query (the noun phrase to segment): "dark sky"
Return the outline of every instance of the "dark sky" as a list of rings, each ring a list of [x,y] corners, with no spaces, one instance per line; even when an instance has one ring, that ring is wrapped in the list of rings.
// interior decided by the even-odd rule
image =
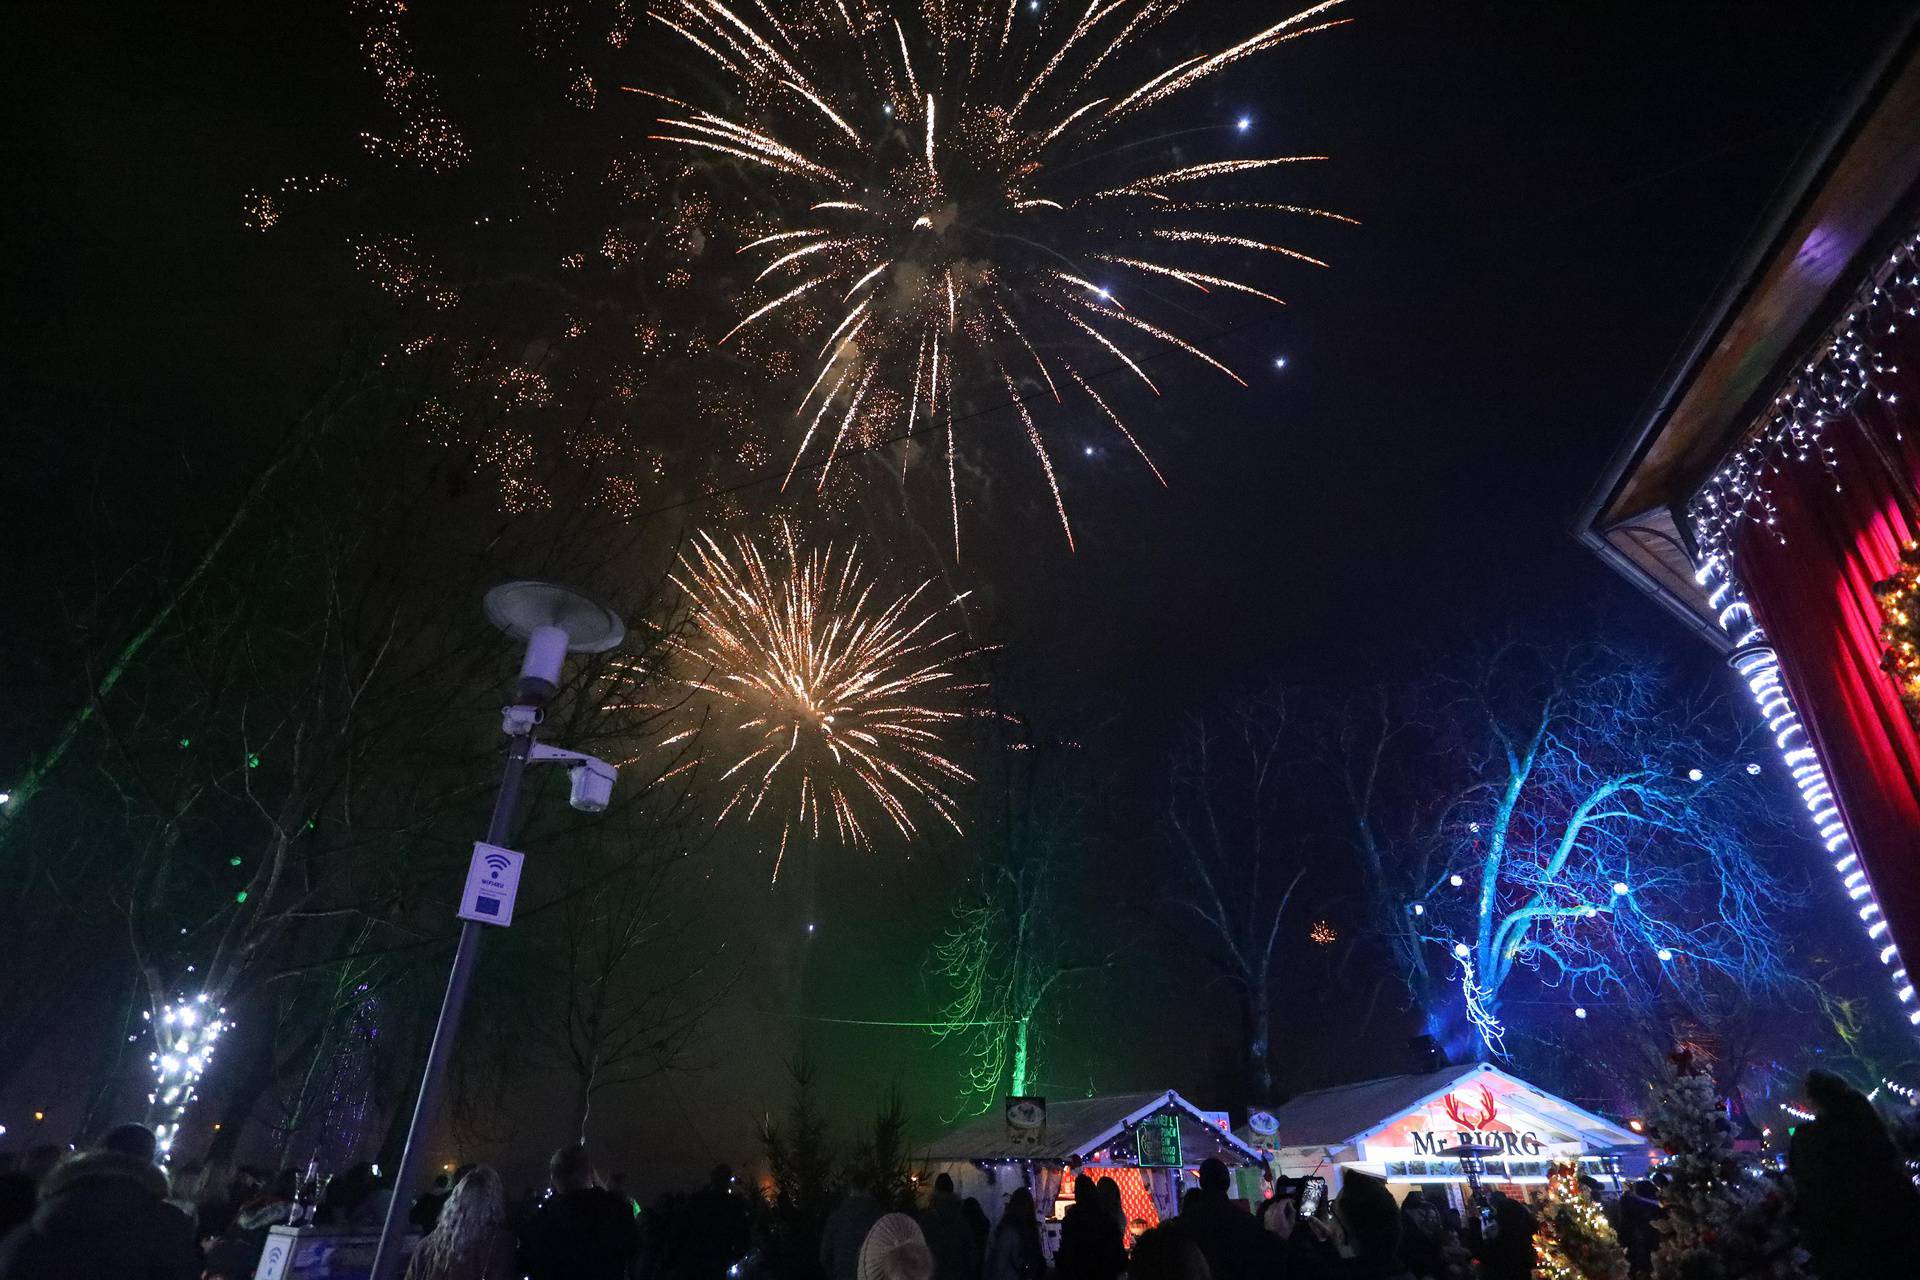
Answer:
[[[1903,6],[1586,1],[1439,4],[1354,0],[1352,25],[1292,46],[1223,81],[1212,109],[1253,118],[1250,145],[1329,154],[1306,193],[1363,221],[1315,235],[1332,270],[1289,272],[1279,320],[1223,339],[1222,350],[1257,372],[1246,392],[1187,369],[1166,376],[1166,400],[1134,418],[1171,482],[1163,491],[1120,453],[1069,451],[1062,467],[1081,548],[1070,556],[1038,502],[988,536],[971,566],[1014,695],[1041,720],[1085,740],[1117,865],[1136,865],[1152,822],[1169,715],[1254,682],[1368,680],[1464,628],[1577,607],[1667,645],[1711,679],[1711,656],[1570,540],[1570,517],[1794,162]],[[339,281],[292,263],[276,274],[240,239],[238,196],[341,125],[329,106],[364,91],[345,30],[324,6],[296,20],[277,5],[107,6],[29,3],[10,12],[6,374],[10,667],[41,671],[30,622],[126,541],[194,544],[247,459],[253,424],[284,412],[313,368]],[[680,1084],[614,1133],[692,1168],[708,1146],[739,1148],[747,1115],[768,1099],[798,1024],[780,1011],[881,1019],[923,1005],[918,957],[940,876],[915,864],[883,875],[825,867],[811,906],[799,890],[766,910],[784,928],[818,917],[821,933],[771,952],[763,967],[781,972],[716,1029],[715,1073]],[[1058,1055],[1060,1084],[1204,1086],[1189,1046],[1216,1033],[1160,1016],[1167,960],[1144,947],[1125,976],[1087,1004],[1100,1021]],[[893,1074],[929,1070],[920,1039],[871,1031],[820,1041],[842,1097],[867,1098]],[[1278,5],[1221,5],[1247,27]]]

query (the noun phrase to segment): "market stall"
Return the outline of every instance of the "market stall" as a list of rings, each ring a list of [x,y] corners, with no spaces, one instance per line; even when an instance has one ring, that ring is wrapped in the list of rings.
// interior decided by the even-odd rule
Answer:
[[[1051,1250],[1060,1216],[1071,1200],[1074,1177],[1081,1173],[1116,1181],[1133,1235],[1177,1213],[1181,1194],[1196,1181],[1198,1164],[1212,1156],[1234,1167],[1258,1167],[1261,1158],[1254,1148],[1230,1132],[1225,1113],[1203,1111],[1171,1090],[1049,1102],[1040,1106],[1041,1121],[1005,1115],[998,1109],[933,1141],[922,1158],[930,1177],[946,1171],[954,1180],[957,1195],[976,1198],[991,1219],[997,1221],[1008,1195],[1021,1186],[1030,1188],[1043,1219],[1043,1236]]]
[[[1446,1067],[1432,1072],[1383,1078],[1302,1094],[1258,1120],[1257,1129],[1271,1129],[1271,1134],[1249,1133],[1250,1143],[1264,1150],[1274,1172],[1287,1177],[1323,1177],[1336,1195],[1344,1172],[1356,1169],[1386,1180],[1397,1198],[1421,1187],[1459,1207],[1468,1174],[1456,1152],[1478,1150],[1475,1174],[1483,1185],[1503,1188],[1524,1200],[1529,1187],[1544,1187],[1550,1162],[1573,1160],[1597,1177],[1637,1176],[1647,1164],[1646,1140],[1634,1132],[1485,1063]]]

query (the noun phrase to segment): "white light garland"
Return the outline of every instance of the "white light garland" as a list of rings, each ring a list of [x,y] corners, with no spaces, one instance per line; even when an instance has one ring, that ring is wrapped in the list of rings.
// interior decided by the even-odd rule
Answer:
[[[1778,519],[1769,484],[1787,462],[1820,461],[1838,480],[1835,454],[1825,437],[1826,427],[1854,412],[1864,396],[1885,404],[1898,398],[1877,379],[1898,371],[1878,344],[1897,330],[1901,319],[1920,315],[1920,235],[1918,231],[1897,248],[1866,285],[1836,327],[1827,348],[1811,359],[1777,395],[1760,424],[1709,477],[1687,507],[1688,520],[1708,556],[1731,556],[1735,530],[1752,520],[1773,527]]]
[[[1881,963],[1889,970],[1897,997],[1911,1025],[1920,1026],[1920,1001],[1897,948],[1888,935],[1889,928],[1841,814],[1822,765],[1783,680],[1777,657],[1732,577],[1725,557],[1709,554],[1696,574],[1696,583],[1709,591],[1709,604],[1736,647],[1729,661],[1748,687],[1827,853],[1835,858],[1833,866]]]
[[[197,1096],[196,1085],[209,1065],[218,1039],[232,1025],[225,1020],[226,1009],[212,1007],[209,996],[204,993],[191,998],[178,997],[163,1009],[158,1025],[154,1026],[156,1049],[148,1055],[156,1083],[149,1097],[151,1112],[159,1117],[154,1126],[156,1141],[163,1158],[170,1153],[186,1111]],[[152,1024],[151,1012],[142,1015]]]
[[[1504,1025],[1486,1004],[1491,993],[1478,983],[1470,949],[1463,943],[1455,945],[1454,953],[1461,970],[1459,976],[1468,1019],[1490,1052],[1504,1059]]]

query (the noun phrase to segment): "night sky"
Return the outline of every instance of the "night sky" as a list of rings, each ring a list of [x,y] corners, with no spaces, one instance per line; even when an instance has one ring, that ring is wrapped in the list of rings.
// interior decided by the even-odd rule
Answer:
[[[1247,64],[1210,95],[1224,127],[1247,115],[1246,146],[1331,154],[1302,184],[1302,196],[1362,219],[1311,234],[1332,270],[1284,272],[1285,312],[1220,339],[1220,352],[1254,372],[1248,392],[1168,361],[1163,402],[1133,414],[1170,487],[1091,434],[1061,460],[1080,549],[1069,554],[1039,490],[1002,501],[967,570],[1004,690],[1046,732],[1078,741],[1125,961],[1105,989],[1077,994],[1042,1081],[1050,1092],[1217,1085],[1205,1051],[1230,1043],[1224,992],[1182,990],[1193,978],[1169,945],[1137,927],[1158,909],[1141,898],[1173,716],[1267,680],[1351,685],[1387,676],[1464,632],[1559,615],[1587,617],[1664,647],[1702,680],[1718,679],[1714,656],[1572,541],[1571,518],[1770,201],[1904,5],[1355,2],[1352,24]],[[75,687],[60,638],[76,599],[133,547],[197,546],[278,421],[324,361],[347,287],[337,267],[274,260],[239,231],[240,192],[283,174],[365,89],[341,5],[82,6],[33,2],[10,13],[6,369],[8,616],[0,633],[15,678],[13,722],[31,722]],[[954,1062],[912,1031],[834,1026],[810,1018],[924,1018],[923,942],[941,913],[953,852],[934,847],[907,861],[813,866],[773,895],[748,875],[716,895],[715,935],[754,950],[742,985],[701,1051],[712,1069],[614,1101],[605,1143],[660,1171],[649,1184],[747,1150],[750,1119],[781,1094],[780,1063],[804,1035],[849,1122],[896,1076],[928,1130]],[[1404,1029],[1383,1016],[1358,1043],[1325,1034],[1291,1076],[1296,1088],[1398,1067]],[[11,766],[33,746],[6,734],[0,760]],[[1228,5],[1245,26],[1278,6]],[[521,1141],[550,1147],[531,1111]]]

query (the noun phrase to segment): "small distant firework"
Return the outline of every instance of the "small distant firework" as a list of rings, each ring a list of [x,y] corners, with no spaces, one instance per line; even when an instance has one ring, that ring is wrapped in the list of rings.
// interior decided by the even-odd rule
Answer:
[[[643,87],[625,86],[662,104],[650,137],[693,155],[726,157],[756,174],[747,201],[771,225],[740,247],[759,267],[725,342],[759,327],[784,326],[784,338],[803,345],[809,384],[797,407],[791,482],[803,459],[819,463],[821,487],[877,397],[890,392],[889,436],[929,430],[943,441],[956,556],[960,539],[955,447],[956,394],[1007,396],[1045,476],[1070,547],[1073,535],[1047,444],[1026,402],[1078,396],[1160,475],[1095,380],[1108,367],[1122,367],[1158,396],[1135,342],[1148,337],[1243,381],[1229,366],[1149,315],[1187,309],[1161,292],[1176,286],[1282,300],[1224,271],[1257,256],[1325,266],[1319,259],[1236,226],[1249,215],[1344,218],[1317,208],[1213,193],[1227,179],[1322,157],[1289,155],[1192,161],[1171,139],[1213,132],[1223,144],[1241,132],[1234,122],[1149,133],[1155,110],[1232,64],[1341,21],[1323,19],[1341,0],[1325,0],[1214,52],[1198,52],[1148,74],[1132,65],[1147,39],[1192,0],[1108,0],[1039,6],[1004,0],[655,0],[647,14],[729,82],[726,104],[707,109]]]
[[[638,695],[623,702],[618,692],[605,703],[610,711],[669,717],[671,727],[659,746],[688,754],[680,769],[714,770],[725,796],[715,821],[766,819],[781,824],[775,879],[792,838],[818,839],[829,832],[843,844],[871,848],[870,827],[881,818],[908,839],[921,833],[916,813],[928,812],[960,832],[954,789],[973,780],[946,752],[945,734],[969,715],[963,704],[971,690],[956,670],[964,655],[933,580],[894,595],[862,564],[856,547],[803,550],[793,526],[782,520],[769,538],[736,535],[725,542],[701,532],[682,554],[672,577],[692,606],[688,626],[668,639],[665,672],[627,671]]]
[[[1338,932],[1334,925],[1326,920],[1318,920],[1312,925],[1308,934],[1309,940],[1318,946],[1330,946],[1338,940]]]

